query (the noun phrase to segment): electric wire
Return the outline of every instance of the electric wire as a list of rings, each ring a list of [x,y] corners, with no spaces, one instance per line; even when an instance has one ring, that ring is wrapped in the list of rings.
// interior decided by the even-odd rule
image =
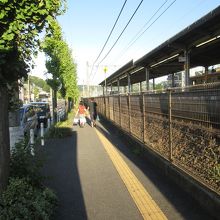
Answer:
[[[129,42],[127,45],[118,56],[118,57],[122,56],[120,55],[125,53],[123,52],[125,52],[131,47],[129,46],[136,38],[146,26],[146,25],[150,23],[150,22],[160,10],[166,3],[168,0],[165,0],[165,1],[155,12],[147,21],[142,27]],[[118,59],[117,57],[116,59]]]
[[[194,10],[199,8],[197,7],[201,7],[201,6],[204,2],[204,0],[202,0],[200,1],[196,4],[195,4],[193,8],[192,8],[185,14],[178,19],[179,20],[181,21],[184,18]],[[126,48],[124,48],[116,58],[115,60],[118,60],[120,56],[120,59],[127,51],[135,42],[131,45],[128,45],[133,41],[131,40],[128,44]],[[171,27],[173,28],[172,24]],[[141,31],[137,32],[140,33],[140,32]],[[162,31],[161,35],[163,33]],[[137,35],[138,34],[134,35],[137,36]],[[134,38],[135,37],[131,38],[134,39]],[[146,26],[145,24],[144,26]]]
[[[96,62],[100,56],[104,49],[113,31],[117,23],[122,12],[127,1],[128,0],[125,0],[125,1],[122,7],[116,20],[110,32],[110,34],[109,34],[107,39],[101,50],[99,54],[94,62],[95,64]]]
[[[95,73],[92,78],[92,80],[93,80],[98,70],[99,65],[102,63],[109,54],[111,51],[115,46],[118,41],[121,37],[124,32],[133,18],[136,13],[143,2],[143,0],[141,0],[139,4],[135,10],[131,17],[122,31],[114,43],[110,49],[107,53],[98,64],[97,67],[97,69]]]
[[[115,46],[118,41],[121,37],[124,32],[133,18],[136,13],[143,2],[143,0],[141,0],[141,2],[139,4],[131,17],[122,31],[118,37],[115,42],[107,53],[102,59],[99,63],[99,64],[102,63],[112,50]]]
[[[144,34],[159,18],[174,4],[177,0],[173,0],[175,1],[172,1],[158,17],[148,26],[145,30],[140,33],[140,31],[138,32],[139,33],[134,36],[136,37],[132,37],[134,38],[129,42],[127,47],[125,47],[127,48],[123,50],[120,54],[123,54],[121,53],[125,54],[128,49]],[[147,24],[150,22],[145,23]],[[141,31],[143,29],[142,27]],[[144,26],[146,26],[145,24]]]
[[[143,0],[141,0],[139,4],[135,10],[131,17],[122,31],[118,37],[113,45],[101,61],[98,63],[97,68],[95,73],[93,74],[92,79],[92,81],[97,73],[99,65],[100,65],[109,54],[116,44],[126,29],[136,13],[143,2]]]
[[[205,2],[202,0],[200,2],[193,7],[194,8],[190,10],[188,13],[181,17],[182,18],[178,20],[181,20],[183,18],[193,10],[193,9],[198,7],[199,5],[200,7],[202,2],[203,3]],[[122,51],[126,53],[126,51],[134,44],[131,45]],[[160,11],[158,10],[167,2],[166,0],[164,4],[163,2],[163,5],[156,11]],[[143,27],[147,26],[145,25],[149,23],[148,21],[141,29],[142,31]],[[168,7],[172,7],[171,6],[175,1],[171,3]],[[163,13],[165,13],[166,9],[167,11],[168,9],[167,7]],[[131,38],[133,39],[139,34],[136,34],[135,37]],[[132,40],[128,43],[130,44],[132,41]],[[157,12],[153,13],[156,14],[157,14]],[[161,13],[160,17],[162,15]],[[154,16],[155,15],[151,16],[154,17]],[[154,23],[156,21],[155,19]],[[141,31],[137,32],[140,33],[140,32]],[[122,53],[123,52],[120,53],[121,55]],[[119,54],[118,58],[120,56]],[[152,20],[151,17],[150,19]],[[137,38],[136,40],[138,40]]]
[[[106,45],[110,38],[110,36],[111,36],[114,29],[118,21],[125,6],[127,2],[127,0],[125,0],[122,7],[116,20],[107,38],[100,52],[97,57],[93,63],[90,75],[91,75],[95,64],[101,55]]]

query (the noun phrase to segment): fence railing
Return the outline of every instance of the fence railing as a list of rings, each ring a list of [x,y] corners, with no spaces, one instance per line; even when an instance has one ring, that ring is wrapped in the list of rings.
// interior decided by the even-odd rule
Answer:
[[[160,92],[156,91],[145,92],[140,94],[125,94],[97,97],[95,98],[98,105],[98,112],[102,115],[113,122],[122,129],[131,135],[135,137],[140,141],[171,162],[179,166],[187,172],[194,175],[204,183],[208,185],[215,190],[220,192],[220,83],[215,83],[184,88],[176,88],[165,90]]]

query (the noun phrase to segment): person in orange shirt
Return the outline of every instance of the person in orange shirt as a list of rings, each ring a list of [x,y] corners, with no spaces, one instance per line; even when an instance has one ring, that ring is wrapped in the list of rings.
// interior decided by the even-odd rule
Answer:
[[[83,102],[81,101],[80,100],[79,106],[77,110],[76,115],[80,114],[79,115],[79,121],[80,127],[84,127],[85,123],[86,123],[86,119],[85,116],[87,111],[85,106]]]

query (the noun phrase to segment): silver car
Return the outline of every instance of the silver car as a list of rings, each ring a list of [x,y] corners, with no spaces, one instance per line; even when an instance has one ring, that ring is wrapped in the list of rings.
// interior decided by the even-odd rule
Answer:
[[[37,136],[37,132],[38,122],[37,115],[33,107],[34,106],[32,106],[28,104],[24,104],[20,109],[20,126],[23,132],[24,136],[30,136],[30,129],[33,129],[34,131],[35,136]]]

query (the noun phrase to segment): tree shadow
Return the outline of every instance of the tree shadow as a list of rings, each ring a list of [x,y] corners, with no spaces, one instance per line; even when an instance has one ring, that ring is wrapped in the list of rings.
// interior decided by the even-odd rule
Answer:
[[[78,171],[77,160],[77,132],[72,130],[72,135],[64,138],[48,139],[45,145],[42,149],[42,153],[46,159],[45,164],[42,170],[43,174],[48,177],[45,182],[45,185],[51,188],[56,194],[58,198],[58,206],[54,215],[53,220],[69,220],[74,219],[81,220],[86,220],[87,218],[86,210],[83,196],[81,184]]]

